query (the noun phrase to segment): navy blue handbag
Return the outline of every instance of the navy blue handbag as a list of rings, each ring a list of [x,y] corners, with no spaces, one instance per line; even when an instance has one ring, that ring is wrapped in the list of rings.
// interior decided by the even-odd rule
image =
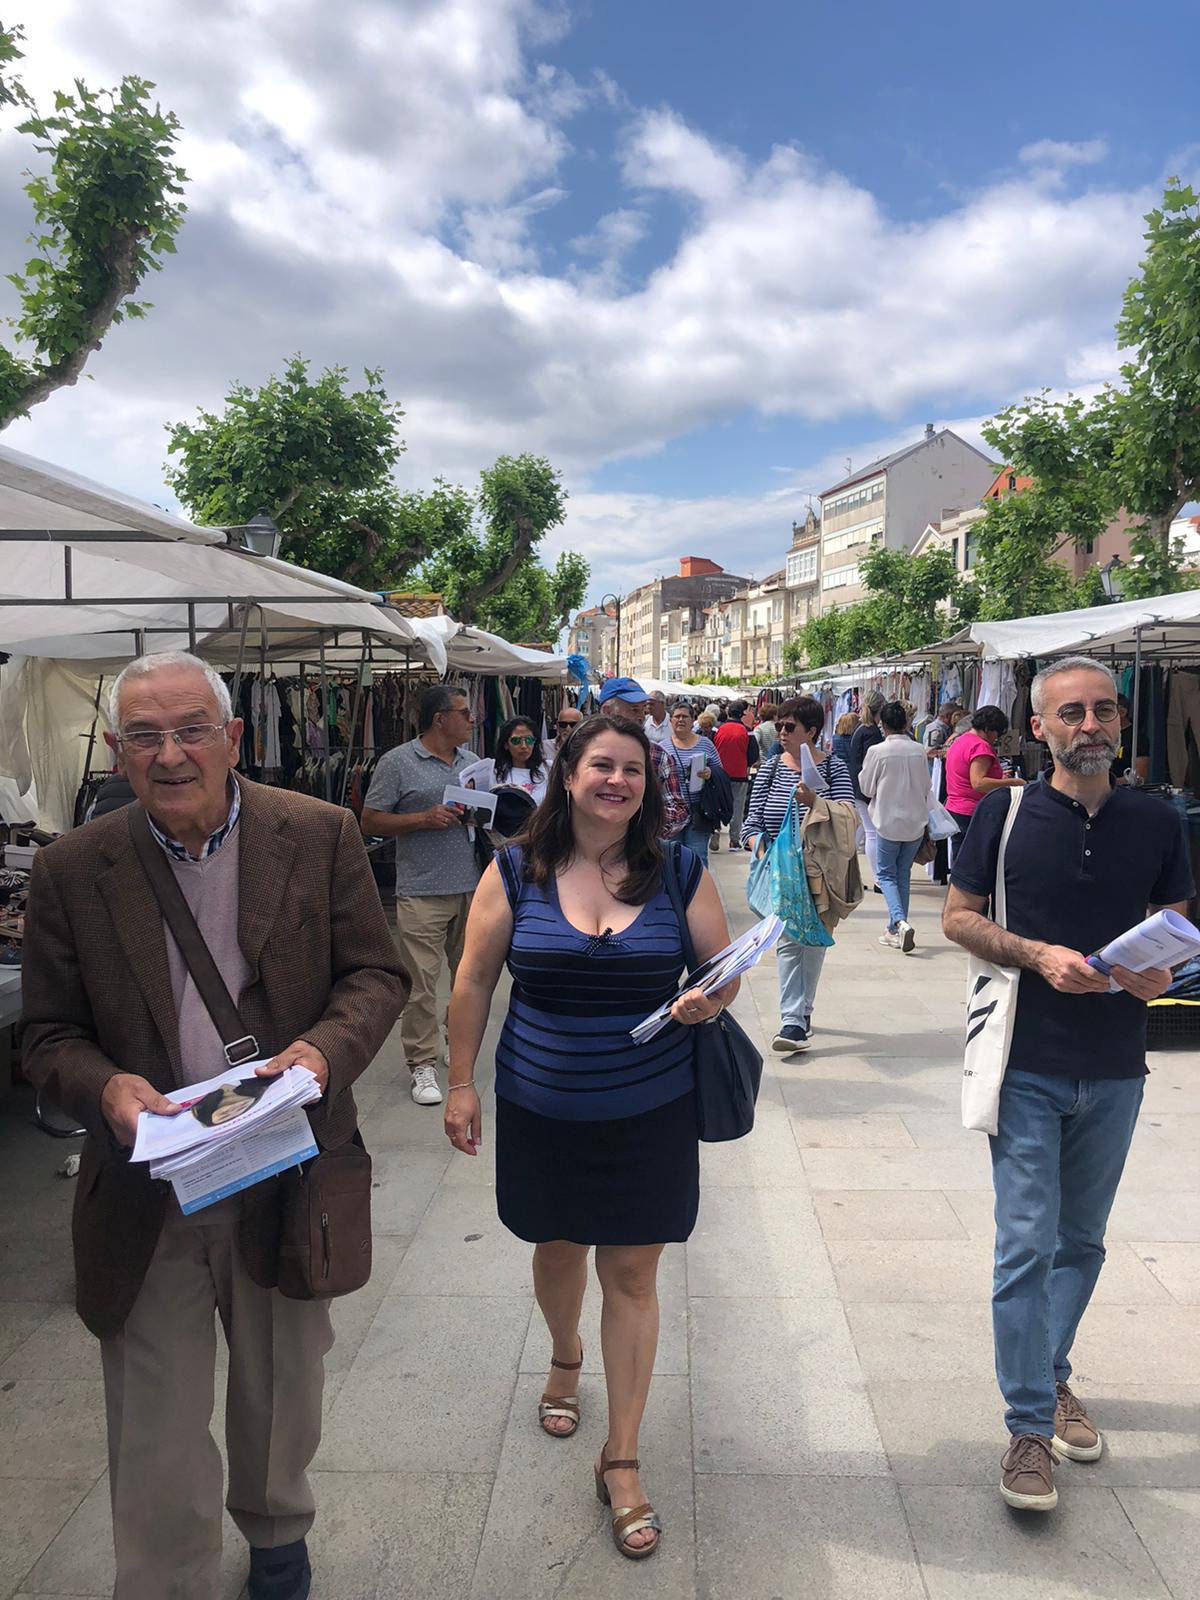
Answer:
[[[723,1012],[714,1023],[693,1025],[696,1096],[700,1139],[705,1142],[723,1142],[738,1139],[752,1131],[764,1060],[740,1025],[728,1012]],[[673,840],[664,842],[663,884],[678,920],[685,963],[690,974],[700,965],[688,927],[680,880],[680,846]]]

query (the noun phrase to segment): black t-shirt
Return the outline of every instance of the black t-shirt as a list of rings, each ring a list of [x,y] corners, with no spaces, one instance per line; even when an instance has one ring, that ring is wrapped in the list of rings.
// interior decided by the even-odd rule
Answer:
[[[1007,928],[1015,934],[1091,954],[1147,916],[1148,908],[1188,900],[1194,891],[1188,851],[1178,815],[1165,800],[1117,786],[1093,818],[1077,803],[1041,778],[1027,787],[1009,838],[1006,854]],[[1129,994],[1076,995],[1059,993],[1035,972],[1021,971],[1009,1064],[1016,1069],[1082,1078],[1127,1078],[1145,1074],[1146,1006]],[[955,859],[950,881],[967,894],[990,897],[993,891],[999,842],[1009,808],[1008,791],[994,791],[983,798]]]

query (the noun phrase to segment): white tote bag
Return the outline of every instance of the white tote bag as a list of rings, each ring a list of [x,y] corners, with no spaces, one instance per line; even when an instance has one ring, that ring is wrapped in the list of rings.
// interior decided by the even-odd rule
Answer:
[[[1001,966],[971,954],[968,959],[967,1019],[962,1091],[962,1118],[964,1129],[997,1134],[999,1098],[1010,1049],[1021,969]],[[998,850],[992,909],[993,919],[1001,928],[1006,927],[1005,857],[1007,845],[1024,790],[1018,786],[1009,790],[1009,807]]]

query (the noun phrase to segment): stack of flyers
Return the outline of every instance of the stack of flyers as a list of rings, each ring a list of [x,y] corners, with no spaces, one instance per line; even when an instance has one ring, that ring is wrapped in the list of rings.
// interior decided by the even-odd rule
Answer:
[[[188,1215],[317,1154],[309,1122],[302,1107],[320,1098],[320,1089],[313,1073],[295,1064],[276,1077],[256,1077],[255,1068],[264,1062],[248,1062],[208,1080],[170,1093],[167,1098],[185,1108],[174,1116],[140,1113],[131,1161],[149,1163],[151,1177],[171,1181],[182,1211]]]
[[[707,995],[719,989],[754,966],[777,942],[783,931],[783,922],[776,916],[772,915],[765,918],[694,971],[681,979],[676,995],[631,1030],[631,1035],[638,1044],[651,1040],[671,1022],[671,1007],[681,994],[697,988]]]

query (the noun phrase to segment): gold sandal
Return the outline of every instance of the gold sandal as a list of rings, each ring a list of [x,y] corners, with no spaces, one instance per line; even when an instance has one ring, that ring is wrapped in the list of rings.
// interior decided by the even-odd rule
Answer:
[[[538,1406],[538,1418],[540,1426],[548,1436],[558,1439],[568,1439],[577,1431],[580,1421],[580,1408],[578,1396],[554,1397],[544,1392]],[[583,1364],[583,1346],[580,1340],[580,1359],[574,1363],[564,1363],[552,1357],[550,1367],[568,1371],[579,1371]],[[552,1429],[546,1426],[547,1420],[552,1417],[568,1418],[573,1425],[566,1430]]]
[[[661,1542],[663,1531],[661,1520],[649,1502],[644,1502],[636,1507],[612,1507],[611,1496],[603,1478],[608,1471],[615,1469],[640,1470],[640,1463],[638,1459],[610,1461],[606,1459],[607,1442],[601,1450],[600,1465],[594,1468],[597,1495],[602,1505],[610,1508],[612,1516],[612,1536],[618,1550],[626,1559],[637,1560],[647,1558],[657,1551]],[[654,1531],[656,1535],[654,1542],[638,1547],[627,1544],[627,1535],[644,1530]]]

